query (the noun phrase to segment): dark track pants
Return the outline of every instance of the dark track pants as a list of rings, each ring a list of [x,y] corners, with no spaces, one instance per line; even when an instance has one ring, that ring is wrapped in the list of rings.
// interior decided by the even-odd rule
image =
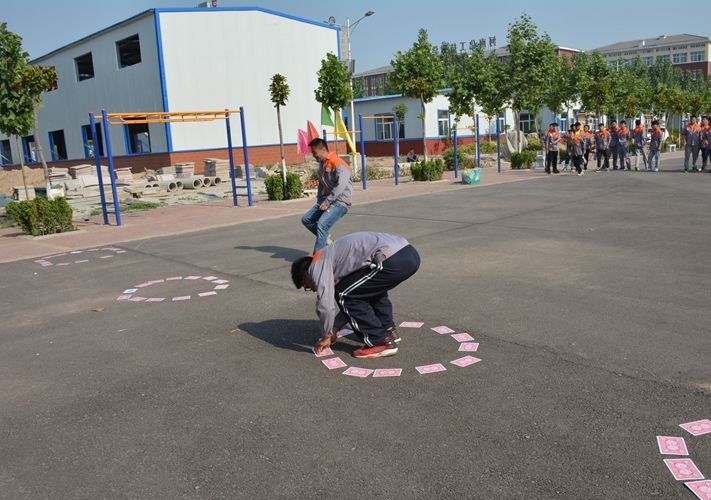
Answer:
[[[363,340],[366,345],[373,346],[383,342],[388,335],[387,328],[394,326],[392,310],[392,306],[387,292],[412,276],[418,270],[420,263],[420,256],[413,246],[407,245],[377,266],[362,268],[341,279],[336,286],[336,299],[340,309],[348,318],[351,326],[357,336]]]

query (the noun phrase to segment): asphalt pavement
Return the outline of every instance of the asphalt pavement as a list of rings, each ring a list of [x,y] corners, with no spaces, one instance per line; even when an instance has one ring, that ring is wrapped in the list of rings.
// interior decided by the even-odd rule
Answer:
[[[335,237],[363,229],[403,234],[422,254],[420,272],[392,292],[396,320],[425,322],[421,329],[399,329],[403,340],[397,357],[360,361],[350,356],[358,343],[347,338],[333,349],[348,366],[372,369],[401,368],[401,377],[357,378],[327,368],[309,350],[319,335],[312,294],[294,290],[289,274],[290,261],[310,250],[313,240],[296,215],[178,235],[100,246],[0,265],[0,499],[452,499],[690,499],[694,496],[668,473],[655,436],[684,436],[692,459],[707,477],[711,476],[711,434],[694,438],[678,424],[711,417],[710,203],[711,174],[613,172],[558,176],[358,205],[335,226]],[[460,352],[457,340],[429,329],[441,325],[470,334],[479,344],[477,352]],[[420,375],[415,367],[438,363],[447,371]],[[482,360],[464,368],[450,362],[468,354]]]

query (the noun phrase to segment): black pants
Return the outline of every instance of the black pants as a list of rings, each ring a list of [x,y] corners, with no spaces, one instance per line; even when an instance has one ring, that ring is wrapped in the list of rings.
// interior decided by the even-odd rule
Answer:
[[[336,286],[336,299],[340,309],[348,318],[355,334],[364,341],[366,345],[373,346],[383,342],[388,335],[387,328],[394,326],[391,302],[387,292],[415,274],[420,264],[420,256],[413,246],[408,245],[376,266],[363,268],[348,275],[340,280]]]
[[[602,169],[609,170],[609,152],[606,148],[605,150],[599,150],[596,152],[597,158],[597,169],[600,170],[601,168],[601,162],[603,166]]]
[[[549,151],[546,155],[545,172],[548,173],[552,171],[554,172],[557,171],[558,151]]]
[[[590,149],[586,149],[584,153],[584,169],[587,170],[587,166],[589,162],[589,158],[591,153],[591,150]]]
[[[584,159],[583,155],[574,155],[573,158],[573,164],[577,172],[577,173],[581,173],[583,165]]]
[[[702,150],[701,148],[702,158],[702,168],[704,168],[705,169],[709,158],[711,155],[711,150],[707,149],[708,148],[703,148]]]
[[[613,170],[617,170],[618,168],[619,145],[620,144],[613,146],[611,144],[610,149],[613,162]],[[621,162],[624,160],[620,160]]]

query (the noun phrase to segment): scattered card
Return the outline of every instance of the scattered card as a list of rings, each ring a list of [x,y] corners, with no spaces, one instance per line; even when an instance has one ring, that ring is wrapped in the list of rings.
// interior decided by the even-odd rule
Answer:
[[[706,434],[711,433],[711,420],[707,419],[700,420],[686,423],[679,425],[684,429],[694,436],[698,436]]]
[[[687,456],[689,453],[684,438],[680,437],[657,436],[658,447],[661,454],[672,455],[678,455]]]
[[[401,376],[402,372],[402,368],[388,368],[384,369],[376,369],[373,374],[373,378],[396,377]]]
[[[89,262],[89,260],[87,259],[81,259],[83,260],[79,260],[75,261],[75,264],[77,264]]]
[[[71,264],[68,262],[62,262],[55,265],[60,266],[67,266]]]
[[[699,499],[704,500],[711,500],[711,480],[703,480],[705,481],[686,482],[685,484]]]
[[[460,367],[464,367],[477,363],[481,361],[481,359],[471,356],[468,355],[461,358],[456,359],[450,362],[450,363]]]
[[[69,253],[73,254],[77,254],[82,253],[82,250],[77,250],[79,251],[72,251]]]
[[[210,291],[206,292],[198,293],[199,298],[200,297],[204,297],[217,295],[217,292],[213,291]]]
[[[399,327],[406,328],[421,328],[424,324],[423,322],[419,322],[405,321],[400,324]]]
[[[103,255],[98,258],[102,259],[106,259],[111,258],[115,255],[110,254],[108,255]]]
[[[317,357],[323,357],[330,356],[334,354],[331,348],[329,347],[323,349],[320,353],[316,353],[315,348],[312,348],[312,350],[316,356]]]
[[[135,302],[139,302],[144,301],[147,299],[144,297],[137,296],[129,299],[129,301]]]
[[[218,277],[212,276],[206,276],[201,279],[209,281],[216,280],[218,279]]]
[[[458,334],[453,334],[451,335],[455,340],[459,342],[463,342],[474,341],[474,339],[470,334],[466,333],[456,333]]]
[[[446,326],[439,326],[437,327],[430,328],[437,333],[442,334],[451,334],[456,332],[450,328]]]
[[[186,280],[196,280],[200,279],[200,276],[187,276],[183,278]]]
[[[463,352],[474,352],[478,351],[479,343],[475,342],[464,342],[459,345],[459,347],[458,351]]]
[[[115,250],[115,253],[120,254],[126,253],[128,251],[124,250]]]
[[[187,296],[182,296],[174,297],[173,296],[172,301],[181,301],[190,300],[191,298],[191,296],[189,295]]]
[[[420,374],[426,374],[439,372],[446,371],[446,368],[442,364],[438,363],[437,364],[425,365],[421,366],[417,366],[416,369]]]
[[[217,279],[212,282],[215,284],[225,284],[229,282],[229,280],[221,279]]]
[[[170,277],[166,278],[166,281],[170,281],[181,280],[184,278],[181,276],[177,276],[173,277]]]
[[[146,282],[150,285],[152,285],[162,283],[166,280],[162,279],[159,279],[157,280],[152,280],[148,282]]]
[[[702,474],[691,459],[686,458],[684,459],[664,459],[664,461],[670,471],[676,480],[692,480],[705,479]]]
[[[124,294],[119,296],[118,296],[116,300],[119,301],[128,300],[133,296],[129,294]]]
[[[337,332],[337,337],[339,338],[350,335],[354,333],[352,329],[344,328]]]
[[[362,378],[368,377],[373,371],[372,369],[368,369],[355,367],[350,367],[342,373],[345,375]]]
[[[154,303],[161,302],[165,300],[165,298],[163,298],[157,297],[147,298],[146,302]]]
[[[139,290],[136,288],[130,288],[123,291],[124,294],[131,294],[136,292]]]
[[[228,288],[230,286],[227,284],[222,284],[214,287],[214,290],[223,290]]]
[[[323,360],[322,361],[322,362],[327,368],[331,370],[345,367],[348,365],[339,357],[334,357],[336,358],[331,358]]]

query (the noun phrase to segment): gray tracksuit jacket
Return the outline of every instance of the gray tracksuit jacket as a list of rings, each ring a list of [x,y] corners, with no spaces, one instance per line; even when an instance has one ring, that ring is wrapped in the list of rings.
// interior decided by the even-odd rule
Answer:
[[[350,208],[352,201],[353,179],[351,167],[334,152],[330,152],[326,159],[319,164],[318,174],[319,178],[319,185],[317,195],[317,204],[321,204],[326,200],[330,206],[337,202]]]
[[[357,232],[336,240],[332,245],[323,248],[315,253],[313,260],[308,272],[316,285],[316,309],[321,325],[322,336],[326,335],[335,327],[342,328],[348,321],[345,315],[340,312],[336,301],[335,286],[340,279],[358,270],[373,264],[377,265],[408,245],[408,241],[403,237],[384,233],[370,232]]]
[[[660,151],[661,147],[663,134],[660,129],[656,134],[654,130],[650,135],[650,151],[655,152]]]

